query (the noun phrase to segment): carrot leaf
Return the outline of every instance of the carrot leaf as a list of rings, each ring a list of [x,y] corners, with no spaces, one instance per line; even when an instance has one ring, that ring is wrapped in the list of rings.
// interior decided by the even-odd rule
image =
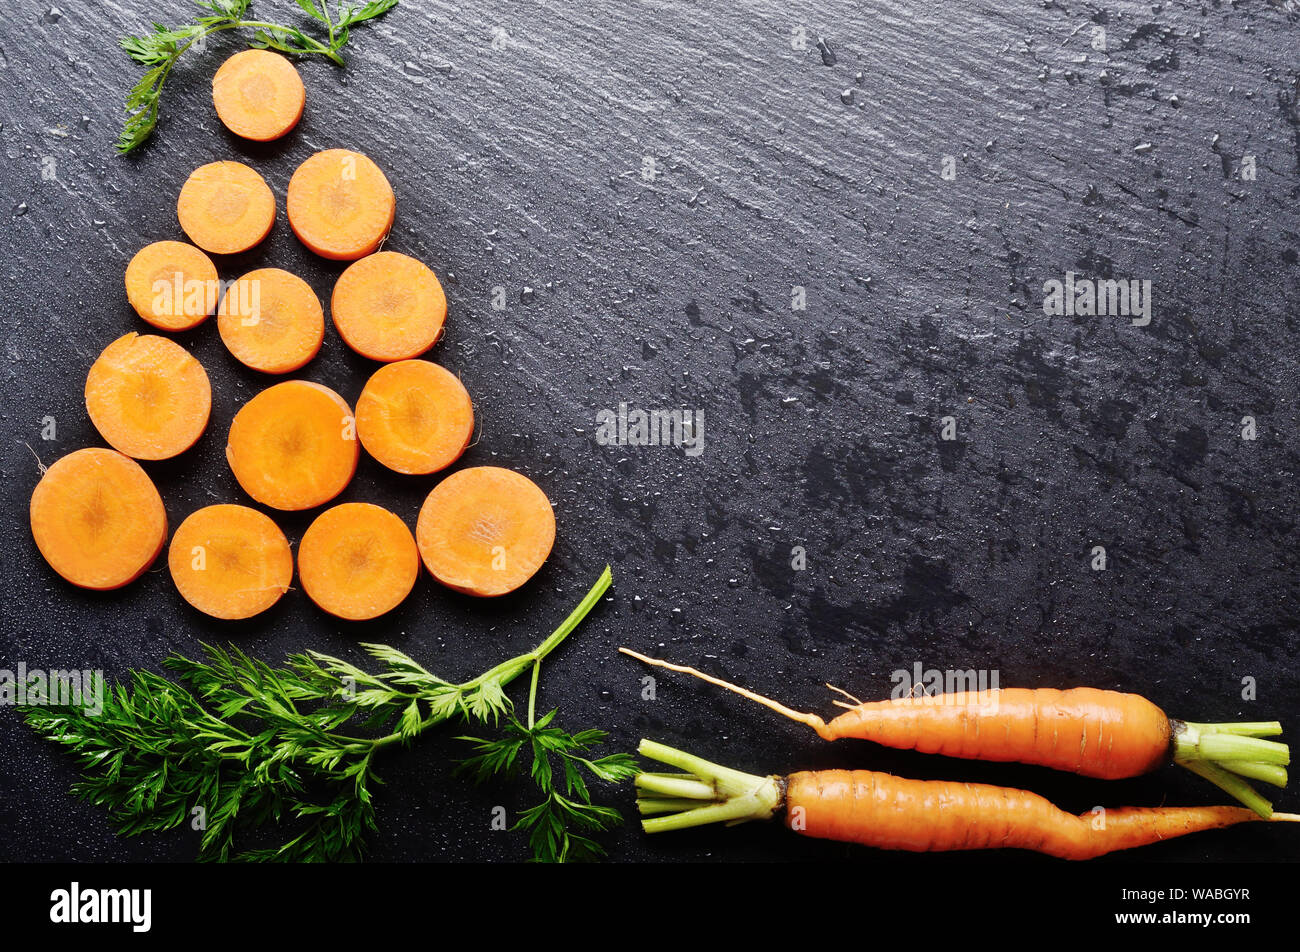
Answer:
[[[376,829],[375,794],[379,783],[374,756],[388,746],[405,744],[431,728],[454,718],[489,725],[512,710],[503,688],[555,649],[599,600],[612,582],[607,567],[577,609],[539,646],[464,683],[444,682],[394,647],[365,645],[384,667],[372,672],[316,651],[292,656],[276,668],[234,647],[203,645],[201,659],[172,656],[163,663],[173,677],[136,669],[114,688],[97,679],[79,703],[59,703],[59,694],[30,691],[20,713],[29,727],[71,753],[83,772],[72,793],[108,810],[123,835],[172,830],[186,825],[199,832],[199,860],[282,861],[350,861],[362,858],[366,836]],[[559,754],[604,779],[622,777],[619,760],[585,761],[585,751],[605,738],[586,731],[572,739],[546,721],[535,734],[507,734],[519,743],[480,750],[481,765],[472,768],[486,778],[511,768],[526,742],[544,758]],[[592,806],[575,783],[563,803],[548,798],[538,816],[537,844],[551,844],[558,859],[590,851],[586,837],[566,837],[565,817],[590,830],[610,821],[606,809]],[[278,844],[264,845],[278,835],[289,837]]]
[[[158,122],[163,87],[177,61],[187,50],[204,48],[208,36],[226,30],[243,29],[252,30],[250,45],[255,48],[272,49],[294,56],[320,55],[341,66],[344,61],[339,52],[350,40],[350,26],[384,15],[397,5],[398,0],[373,0],[358,8],[340,2],[335,19],[331,17],[327,0],[296,0],[298,7],[326,29],[326,38],[318,39],[294,25],[246,19],[251,0],[195,0],[202,13],[193,23],[171,28],[155,22],[151,32],[122,38],[119,44],[132,59],[151,70],[129,91],[126,100],[126,118],[115,147],[119,153],[126,154],[138,148],[152,135]]]

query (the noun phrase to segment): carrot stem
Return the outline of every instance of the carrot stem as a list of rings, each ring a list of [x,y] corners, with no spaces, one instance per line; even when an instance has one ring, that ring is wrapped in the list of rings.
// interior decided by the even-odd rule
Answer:
[[[1213,762],[1201,760],[1194,760],[1180,763],[1188,769],[1219,787],[1266,820],[1273,817],[1272,803],[1261,795],[1243,778]]]
[[[643,739],[637,749],[641,755],[691,772],[696,786],[712,793],[712,799],[684,798],[684,802],[674,797],[661,798],[645,797],[638,799],[638,807],[642,813],[667,813],[642,820],[642,826],[646,833],[664,832],[713,823],[732,823],[771,818],[784,803],[784,793],[781,778],[748,774],[718,765],[659,743]],[[674,778],[644,773],[636,777],[638,789],[651,790]]]
[[[1216,785],[1265,818],[1272,814],[1272,804],[1250,786],[1247,778],[1281,787],[1286,785],[1289,748],[1286,744],[1261,738],[1281,733],[1280,722],[1201,723],[1174,721],[1173,760]]]
[[[1274,764],[1269,764],[1250,761],[1232,760],[1217,761],[1220,767],[1237,774],[1281,788],[1285,787],[1287,782],[1287,772],[1285,768]]]

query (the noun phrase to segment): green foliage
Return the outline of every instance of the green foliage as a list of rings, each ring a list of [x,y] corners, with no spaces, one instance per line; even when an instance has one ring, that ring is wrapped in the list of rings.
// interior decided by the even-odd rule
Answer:
[[[170,28],[154,22],[152,32],[121,39],[121,46],[133,60],[149,69],[128,93],[126,100],[127,117],[116,145],[117,150],[123,154],[133,151],[149,138],[157,124],[163,87],[172,68],[182,54],[211,34],[230,29],[247,28],[253,31],[251,45],[256,48],[273,49],[291,55],[321,55],[342,66],[343,60],[340,51],[349,41],[351,27],[384,14],[397,5],[398,0],[374,0],[357,7],[340,0],[332,14],[328,0],[296,0],[298,6],[325,29],[327,35],[319,40],[295,26],[245,19],[251,0],[196,0],[198,7],[205,12],[191,24]]]
[[[584,772],[603,782],[614,783],[632,778],[638,770],[633,756],[619,752],[592,760],[586,753],[607,739],[606,731],[586,730],[571,734],[551,725],[557,712],[553,710],[529,727],[510,717],[500,738],[461,737],[474,745],[475,754],[462,760],[458,770],[481,782],[497,776],[514,776],[518,771],[522,752],[527,751],[530,777],[545,797],[541,802],[524,810],[512,830],[527,832],[534,861],[559,862],[598,859],[605,851],[592,837],[621,823],[622,817],[614,808],[593,804]]]
[[[39,697],[19,710],[30,728],[73,753],[83,774],[73,793],[108,810],[124,835],[176,829],[185,823],[202,830],[198,859],[221,861],[352,861],[362,858],[365,837],[377,827],[373,798],[380,781],[373,768],[374,756],[388,746],[405,744],[433,726],[454,718],[491,727],[513,710],[504,687],[518,675],[533,668],[571,632],[608,589],[611,578],[608,568],[565,622],[533,651],[509,660],[467,682],[455,684],[435,676],[397,648],[372,643],[361,646],[382,665],[376,673],[316,651],[291,656],[277,669],[235,648],[204,645],[201,661],[173,655],[163,662],[175,679],[145,670],[133,671],[125,683],[102,689],[103,710],[96,714],[79,705],[44,705]],[[547,717],[530,740],[606,778],[618,760],[583,761],[582,751],[601,739],[595,731],[569,737],[546,729]],[[567,807],[587,817],[605,817],[604,809],[585,806],[585,785],[569,784],[566,795],[577,799]],[[561,858],[572,850],[565,839],[558,850]],[[283,842],[264,845],[273,835],[288,836]]]

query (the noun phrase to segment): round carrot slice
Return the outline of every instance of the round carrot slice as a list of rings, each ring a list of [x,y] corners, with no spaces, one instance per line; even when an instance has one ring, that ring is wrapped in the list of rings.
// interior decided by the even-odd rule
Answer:
[[[287,58],[270,50],[250,49],[235,54],[226,60],[213,76],[213,102],[219,118],[231,132],[243,138],[258,141],[272,141],[288,133],[301,119],[305,103],[305,88],[296,68]]]
[[[349,266],[338,278],[332,295],[331,310],[334,323],[345,342],[362,356],[381,361],[396,361],[415,357],[431,348],[442,332],[446,316],[446,299],[440,283],[432,271],[418,260],[399,253],[383,251],[366,257]]]
[[[193,355],[168,338],[130,332],[109,345],[91,367],[85,385],[85,402],[92,422],[106,441],[118,451],[137,459],[158,460],[173,457],[193,446],[207,426],[211,405],[211,387],[205,370]]]
[[[469,394],[456,376],[440,366],[423,360],[405,360],[385,365],[374,373],[363,389],[356,406],[357,434],[363,446],[379,463],[401,474],[427,474],[441,470],[455,462],[468,446],[474,427],[473,407]]]
[[[287,373],[301,368],[319,353],[324,334],[324,316],[321,304],[313,289],[302,279],[282,269],[269,268],[251,271],[236,281],[227,289],[218,314],[218,329],[222,340],[235,358],[250,368],[269,373]]]
[[[199,167],[189,176],[180,193],[177,205],[178,218],[182,229],[194,244],[211,253],[231,254],[248,250],[263,240],[273,225],[276,208],[274,195],[264,179],[249,166],[233,161],[219,161]]]
[[[146,246],[136,253],[126,269],[125,282],[128,300],[142,319],[157,328],[170,331],[188,330],[201,324],[216,308],[219,288],[217,269],[207,255],[192,245],[175,241],[159,241]]]
[[[347,403],[337,393],[321,385],[305,381],[286,381],[263,390],[238,411],[230,428],[226,457],[240,486],[257,501],[279,510],[302,510],[321,505],[341,493],[354,475],[359,455],[354,419]]]
[[[402,602],[412,590],[419,573],[419,554],[410,530],[398,516],[378,506],[366,503],[345,503],[323,512],[304,533],[298,550],[298,571],[303,590],[324,611],[347,620],[367,620],[386,613]]]
[[[87,448],[68,454],[49,467],[34,490],[30,503],[30,523],[37,547],[54,571],[72,584],[89,589],[107,590],[121,587],[139,577],[154,562],[167,538],[167,520],[161,497],[148,475],[135,461],[115,451],[101,448]]]
[[[283,533],[269,517],[259,511],[241,505],[221,504],[198,509],[185,519],[173,534],[168,554],[169,569],[178,591],[188,603],[203,613],[219,619],[242,619],[254,616],[274,605],[289,588],[293,571],[293,560],[289,544]]]
[[[390,183],[376,164],[363,154],[341,149],[332,149],[317,153],[302,163],[292,176],[288,187],[286,207],[290,225],[297,236],[310,250],[324,257],[337,260],[355,260],[375,251],[392,228],[396,201]]]
[[[556,527],[553,509],[542,489],[520,473],[497,467],[474,467],[451,474],[428,495],[420,511],[417,526],[417,541],[424,563],[436,580],[453,589],[476,596],[498,596],[515,590],[535,574],[548,557],[554,542]]]

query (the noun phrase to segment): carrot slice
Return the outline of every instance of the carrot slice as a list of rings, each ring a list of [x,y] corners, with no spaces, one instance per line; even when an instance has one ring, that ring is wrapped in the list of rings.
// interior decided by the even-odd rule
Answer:
[[[347,620],[365,620],[377,617],[393,609],[409,595],[419,574],[420,560],[415,542],[408,527],[398,516],[378,506],[367,503],[344,503],[321,513],[303,535],[298,551],[298,571],[303,590],[324,611]]]
[[[423,360],[406,360],[385,365],[374,373],[363,389],[356,406],[357,434],[363,446],[378,462],[397,472],[407,474],[428,474],[444,469],[461,456],[473,435],[474,424],[473,407],[469,394],[456,376],[438,365]]]
[[[362,356],[381,361],[403,360],[417,356],[432,347],[442,332],[446,316],[446,299],[440,283],[432,271],[418,260],[399,253],[385,251],[368,256],[349,266],[335,284],[331,305],[333,321],[344,341]]]
[[[245,251],[261,242],[269,233],[274,222],[276,207],[274,195],[264,179],[249,166],[233,161],[219,161],[199,167],[189,176],[180,193],[177,205],[178,218],[182,229],[194,244],[211,253],[230,254]]]
[[[475,596],[498,596],[515,590],[535,574],[548,557],[554,542],[556,527],[553,509],[542,489],[520,473],[497,467],[474,467],[456,472],[442,481],[426,498],[417,521],[417,542],[425,565],[437,580],[450,588]]]
[[[354,475],[359,455],[354,419],[347,403],[335,392],[316,383],[295,380],[277,384],[262,391],[237,412],[230,429],[226,457],[240,486],[257,501],[279,510],[302,510],[321,505],[341,493]]]
[[[56,573],[76,586],[97,590],[116,589],[136,579],[155,561],[167,538],[167,521],[162,499],[148,475],[135,461],[116,451],[102,448],[87,448],[68,454],[51,465],[33,491],[30,503],[30,522],[37,548]]]
[[[324,316],[321,302],[308,283],[299,277],[281,269],[267,268],[250,272],[233,283],[227,290],[218,313],[218,329],[223,342],[237,360],[255,370],[279,374],[298,370],[317,355],[324,338]]]
[[[341,149],[330,149],[315,154],[302,163],[291,177],[287,194],[287,213],[291,227],[302,243],[318,255],[335,260],[355,260],[371,253],[378,248],[392,227],[395,211],[395,198],[389,182],[376,164],[363,154]]]
[[[251,49],[231,55],[213,76],[213,102],[219,118],[232,133],[246,139],[257,141],[270,141],[285,135],[297,124],[302,115],[305,103],[305,87],[294,65],[285,57],[269,50]]]
[[[241,505],[221,504],[202,508],[190,514],[175,531],[168,552],[169,569],[178,591],[188,603],[203,613],[219,619],[242,619],[254,616],[274,605],[289,588],[293,571],[293,559],[289,544],[283,533],[269,517],[259,511]]]
[[[193,446],[207,426],[211,405],[211,386],[202,365],[186,350],[168,338],[130,332],[109,345],[91,367],[85,385],[85,402],[92,422],[106,441],[118,451],[137,459],[158,460],[173,457]]]
[[[125,272],[125,282],[128,301],[143,320],[157,328],[170,331],[188,330],[201,324],[215,309],[219,292],[218,273],[211,259],[196,247],[178,241],[159,241],[145,246],[134,255]]]

